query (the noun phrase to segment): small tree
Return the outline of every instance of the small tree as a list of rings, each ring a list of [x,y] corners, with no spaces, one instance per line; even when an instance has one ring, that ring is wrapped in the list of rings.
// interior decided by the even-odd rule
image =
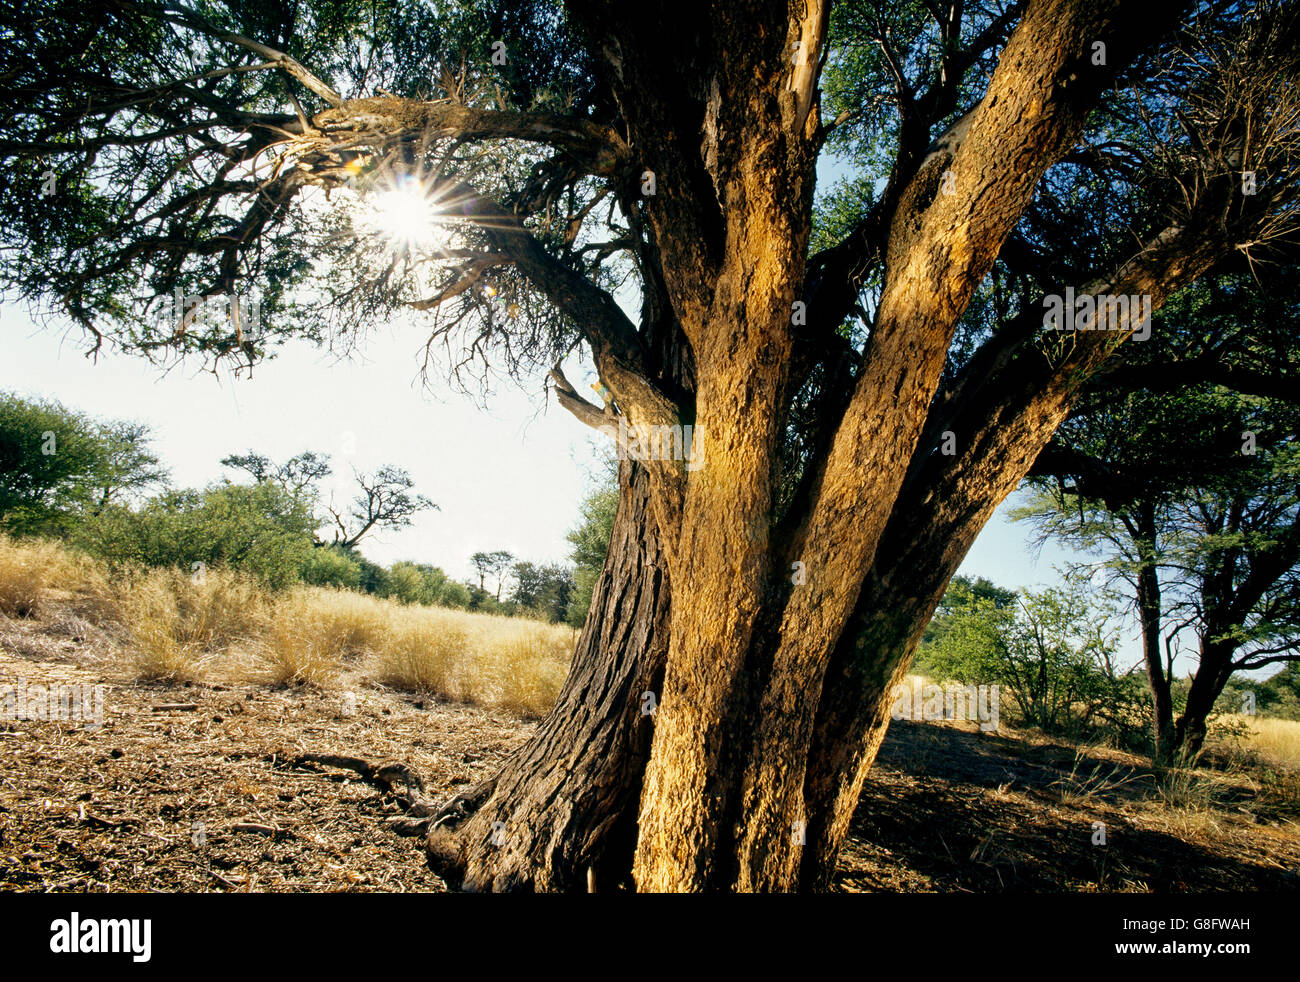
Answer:
[[[509,597],[511,601],[526,609],[532,609],[537,605],[540,594],[542,579],[541,568],[532,562],[522,561],[514,564],[511,572],[514,580],[514,585]]]
[[[328,456],[306,451],[290,458],[281,464],[276,464],[267,457],[250,450],[247,454],[229,455],[220,461],[222,465],[248,472],[257,482],[274,481],[287,493],[296,499],[306,497],[313,502],[319,493],[319,482],[332,473]]]
[[[414,482],[407,471],[394,465],[386,465],[369,474],[353,469],[358,490],[350,511],[340,511],[330,503],[325,508],[327,515],[318,523],[333,525],[332,546],[345,550],[354,550],[363,537],[376,528],[396,529],[409,526],[420,511],[439,508],[431,500],[413,491]],[[315,508],[320,500],[319,482],[332,473],[328,455],[305,451],[279,464],[252,450],[246,453],[227,456],[221,460],[221,465],[247,472],[257,483],[268,482],[276,484],[288,495]]]
[[[594,587],[605,561],[613,529],[619,494],[616,476],[611,471],[607,482],[592,489],[581,504],[579,523],[566,535],[571,547],[570,560],[574,563],[573,586],[565,618],[570,625],[581,628],[587,617]]]
[[[335,528],[333,544],[343,548],[354,548],[367,533],[376,528],[395,529],[411,526],[415,515],[424,510],[439,508],[436,504],[424,496],[413,492],[414,483],[408,472],[393,465],[384,465],[370,475],[354,469],[354,475],[359,491],[353,502],[352,508],[346,515],[335,508],[332,503],[327,508]]]
[[[473,554],[470,560],[471,565],[479,575],[479,590],[485,592],[484,582],[487,575],[495,576],[497,580],[495,599],[499,604],[505,572],[515,557],[508,551],[500,550],[491,552],[480,552]]]

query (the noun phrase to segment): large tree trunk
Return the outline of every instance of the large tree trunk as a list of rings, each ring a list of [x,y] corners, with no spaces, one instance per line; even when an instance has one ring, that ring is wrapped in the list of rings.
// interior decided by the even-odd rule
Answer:
[[[496,780],[455,846],[467,887],[478,889],[581,889],[588,868],[597,884],[624,884],[627,869],[640,890],[789,890],[829,879],[861,785],[887,725],[888,696],[952,572],[995,507],[1016,485],[1066,414],[1079,384],[1118,344],[1093,334],[1006,365],[1016,350],[993,344],[994,376],[972,371],[947,410],[935,400],[955,325],[1047,169],[1074,145],[1092,101],[1144,44],[1160,18],[1132,27],[1115,2],[1040,0],[1028,6],[981,100],[904,181],[883,242],[885,276],[864,360],[790,511],[776,523],[777,453],[801,338],[790,315],[805,290],[817,127],[814,74],[789,52],[818,50],[828,8],[816,2],[789,6],[787,33],[753,31],[753,18],[723,5],[710,10],[702,33],[677,45],[647,49],[604,4],[572,3],[609,63],[633,144],[660,181],[648,215],[664,264],[665,288],[697,367],[690,406],[662,398],[624,367],[634,353],[623,326],[592,349],[630,423],[692,422],[709,449],[702,469],[652,460],[621,504],[619,530],[572,673],[554,712]],[[1149,293],[1157,306],[1167,295],[1157,277],[1181,243],[1174,235],[1087,292]],[[934,453],[939,431],[958,435],[958,459]],[[641,713],[642,693],[660,688],[654,723]],[[1090,60],[1091,43],[1101,38],[1111,53],[1104,70]],[[582,317],[600,318],[605,307],[574,302]],[[936,193],[943,174],[955,177],[956,194]],[[571,299],[575,286],[563,277],[555,294]],[[635,827],[628,807],[640,795]],[[1178,277],[1197,264],[1178,262]]]
[[[576,649],[573,664],[554,708],[533,736],[492,779],[462,797],[459,807],[470,816],[441,825],[430,835],[430,856],[440,873],[469,891],[567,891],[630,886],[629,874],[636,835],[635,815],[652,728],[650,693],[657,699],[667,651],[668,582],[656,523],[651,512],[646,470],[625,460],[620,469],[620,498],[607,559],[593,592],[592,607]]]

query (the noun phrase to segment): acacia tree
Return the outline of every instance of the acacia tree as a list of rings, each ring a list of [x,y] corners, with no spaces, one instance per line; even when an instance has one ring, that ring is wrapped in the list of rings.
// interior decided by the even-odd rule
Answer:
[[[1295,580],[1300,552],[1300,524],[1294,470],[1296,407],[1300,402],[1296,332],[1300,322],[1295,265],[1286,265],[1262,283],[1245,274],[1206,277],[1165,308],[1153,341],[1095,374],[1069,417],[1037,459],[1030,475],[1040,495],[1020,516],[1034,521],[1040,534],[1101,555],[1112,576],[1125,584],[1140,625],[1145,666],[1153,704],[1155,757],[1167,762],[1180,753],[1195,754],[1203,742],[1207,717],[1232,672],[1264,667],[1294,657],[1296,634]],[[1177,719],[1172,692],[1174,652],[1189,630],[1195,634],[1198,660],[1187,702]]]
[[[448,878],[473,889],[564,889],[632,884],[643,890],[778,890],[825,887],[888,718],[887,689],[902,672],[948,580],[991,512],[1024,475],[1091,373],[1122,353],[1140,323],[1116,307],[1105,331],[1047,330],[1044,297],[1147,296],[1153,308],[1216,265],[1262,258],[1292,230],[1296,179],[1296,15],[1292,3],[1153,2],[1136,18],[1117,0],[832,3],[828,0],[728,0],[679,18],[674,4],[620,5],[584,0],[358,10],[345,3],[233,5],[226,11],[120,0],[90,6],[51,2],[5,32],[0,76],[8,92],[0,145],[14,179],[3,193],[6,282],[32,297],[53,297],[94,335],[153,355],[193,350],[251,360],[287,332],[349,343],[372,318],[406,306],[434,317],[429,344],[463,374],[550,365],[577,347],[598,373],[599,403],[583,398],[556,367],[557,402],[592,427],[658,438],[690,427],[708,450],[702,467],[676,453],[625,454],[611,545],[566,684],[551,715],[496,776],[450,803],[429,831],[429,855]],[[859,177],[813,211],[817,161],[830,147]],[[394,248],[384,248],[343,201],[372,196]],[[131,319],[149,297],[181,298],[163,318]],[[250,306],[230,300],[258,287],[260,329],[246,330]]]
[[[480,579],[479,590],[484,591],[484,581],[487,574],[495,575],[497,581],[496,599],[500,601],[500,595],[506,571],[515,558],[513,554],[504,550],[499,550],[490,552],[476,552],[470,559],[471,566],[479,573]]]
[[[439,508],[429,498],[413,492],[414,482],[407,471],[394,465],[383,465],[370,475],[354,468],[353,475],[358,490],[347,513],[335,507],[332,498],[325,508],[328,513],[333,535],[330,545],[346,550],[355,549],[363,537],[374,529],[398,529],[409,526],[420,511]],[[294,501],[305,501],[314,506],[319,493],[318,482],[333,473],[327,456],[306,450],[278,465],[265,456],[250,450],[247,454],[229,455],[221,460],[221,465],[247,472],[257,483],[274,482]],[[324,544],[317,535],[317,544]]]
[[[1153,704],[1155,757],[1163,762],[1197,755],[1204,741],[1208,716],[1233,673],[1300,659],[1300,504],[1295,440],[1300,390],[1291,386],[1287,400],[1242,394],[1203,381],[1170,394],[1167,373],[1153,370],[1147,376],[1150,389],[1116,398],[1104,381],[1083,400],[1034,465],[1039,495],[1019,516],[1034,521],[1041,538],[1054,538],[1094,554],[1126,588],[1141,628],[1144,661]],[[1182,712],[1174,705],[1172,685],[1176,652],[1190,633],[1198,661]],[[1295,361],[1289,358],[1280,372],[1257,373],[1221,361],[1217,371],[1240,387],[1269,390]],[[1268,317],[1269,328],[1291,335],[1280,339],[1282,352],[1294,347],[1294,307]],[[1228,290],[1219,303],[1241,303],[1237,290]],[[1252,312],[1248,304],[1230,319]]]

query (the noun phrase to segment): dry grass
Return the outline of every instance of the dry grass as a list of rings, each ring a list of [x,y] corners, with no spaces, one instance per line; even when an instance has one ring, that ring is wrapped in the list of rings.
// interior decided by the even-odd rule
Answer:
[[[0,614],[25,618],[42,617],[51,629],[66,630],[68,617],[117,628],[127,639],[122,655],[132,675],[145,680],[207,680],[303,683],[322,689],[334,687],[345,672],[359,670],[381,685],[504,709],[530,716],[543,715],[553,703],[568,669],[577,634],[571,628],[522,619],[400,604],[348,591],[303,586],[275,595],[246,574],[214,568],[194,577],[178,570],[131,570],[110,578],[103,567],[52,542],[0,539]]]
[[[129,652],[139,677],[150,679],[199,679],[205,677],[205,669],[235,645],[248,644],[270,631],[270,601],[264,589],[250,577],[228,570],[209,570],[202,576],[188,576],[177,570],[152,570],[125,576],[119,592],[122,621],[134,639]]]
[[[421,691],[534,716],[544,714],[554,702],[569,666],[577,633],[570,628],[521,619],[430,608],[398,608],[390,614],[391,635],[372,657],[372,670],[376,678],[393,687]]]
[[[1231,720],[1244,727],[1246,732],[1242,740],[1243,749],[1256,754],[1271,763],[1300,769],[1300,721],[1252,716],[1232,716]]]
[[[1070,772],[1050,784],[1056,789],[1061,803],[1068,807],[1090,806],[1099,800],[1103,801],[1114,797],[1116,793],[1145,781],[1145,777],[1120,763],[1100,762],[1083,750],[1078,749]]]
[[[95,601],[96,593],[108,590],[108,580],[102,569],[90,559],[69,552],[56,543],[44,541],[16,541],[0,534],[0,612],[7,616],[30,617],[38,615],[43,605],[55,601],[72,601],[75,607],[85,606],[85,600]]]

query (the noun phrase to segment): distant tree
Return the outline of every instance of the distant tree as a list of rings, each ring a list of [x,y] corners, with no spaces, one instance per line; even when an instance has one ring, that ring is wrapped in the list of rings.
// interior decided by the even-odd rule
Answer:
[[[451,582],[444,571],[434,566],[406,561],[398,561],[387,570],[383,595],[410,604],[454,606],[464,606],[466,600],[459,585]]]
[[[353,469],[358,490],[350,511],[340,511],[330,503],[324,506],[325,514],[319,524],[332,526],[333,536],[330,545],[345,550],[354,550],[363,537],[376,528],[391,529],[407,527],[420,511],[439,508],[431,500],[413,491],[414,483],[408,472],[394,465],[386,465],[369,474]],[[221,460],[222,465],[248,473],[257,482],[272,482],[296,500],[302,499],[315,509],[320,499],[319,482],[332,473],[328,455],[306,451],[277,464],[267,456],[251,451],[228,456]]]
[[[424,578],[416,565],[409,562],[396,562],[387,571],[385,596],[405,604],[423,604],[429,602],[424,589]]]
[[[440,591],[440,604],[449,607],[463,609],[469,607],[471,599],[469,588],[464,584],[448,579],[443,585]]]
[[[424,510],[439,508],[436,504],[424,496],[413,492],[414,482],[407,471],[392,465],[384,465],[370,475],[354,469],[354,477],[360,490],[353,502],[351,511],[345,514],[330,505],[326,507],[333,521],[334,531],[333,544],[343,548],[354,548],[364,536],[375,528],[394,529],[410,526],[415,515]]]
[[[1300,661],[1291,661],[1286,664],[1282,670],[1258,686],[1258,707],[1262,713],[1300,721]]]
[[[479,575],[479,590],[485,591],[484,582],[487,575],[495,576],[497,580],[495,599],[499,603],[505,570],[509,567],[514,558],[512,553],[502,550],[490,552],[480,552],[473,554],[470,560],[471,565]]]
[[[0,528],[15,534],[64,533],[86,515],[166,483],[167,473],[150,447],[151,434],[147,425],[128,421],[96,421],[51,400],[24,400],[10,393],[0,393]]]
[[[332,473],[328,456],[306,451],[290,458],[281,464],[276,464],[267,457],[251,451],[247,453],[227,456],[220,461],[221,465],[246,471],[257,481],[271,480],[279,484],[286,492],[296,498],[309,495],[314,499],[319,493],[319,482]]]
[[[973,578],[958,574],[950,583],[922,637],[922,647],[918,653],[918,666],[922,663],[926,645],[932,645],[949,630],[954,618],[982,604],[988,604],[997,610],[1012,608],[1018,599],[1016,591],[999,587],[984,577]]]
[[[567,612],[573,588],[573,572],[565,567],[553,564],[541,565],[525,561],[514,564],[512,571],[514,585],[509,600],[520,607],[553,622],[563,620]]]
[[[509,599],[523,607],[529,609],[536,607],[540,596],[542,581],[542,568],[532,562],[522,561],[514,564],[512,571],[514,583]]]
[[[1100,558],[1093,566],[1123,587],[1141,626],[1144,658],[1155,716],[1153,738],[1158,759],[1195,755],[1204,742],[1208,717],[1233,673],[1300,658],[1300,449],[1295,436],[1300,427],[1300,409],[1289,400],[1238,394],[1220,385],[1185,386],[1166,393],[1162,376],[1152,372],[1152,390],[1117,398],[1103,391],[1082,402],[1035,464],[1037,496],[1017,516],[1035,523],[1040,540],[1050,538]],[[1174,661],[1186,636],[1194,638],[1198,662],[1180,714],[1175,704]]]
[[[110,504],[141,495],[147,489],[165,486],[169,478],[169,473],[150,446],[152,434],[147,424],[129,421],[111,421],[99,425],[102,448],[101,464],[97,472],[95,511]]]
[[[572,569],[556,564],[549,564],[541,568],[541,580],[536,608],[548,621],[557,622],[565,619],[570,604],[574,586],[574,577]]]
[[[360,568],[360,589],[366,593],[377,596],[385,596],[387,589],[387,572],[384,567],[367,559],[355,550],[346,550],[356,560]]]

